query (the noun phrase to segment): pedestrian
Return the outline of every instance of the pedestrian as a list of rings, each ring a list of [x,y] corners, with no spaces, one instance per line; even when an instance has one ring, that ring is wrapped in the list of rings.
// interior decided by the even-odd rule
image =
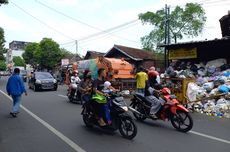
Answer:
[[[13,117],[16,117],[19,112],[19,109],[21,101],[21,97],[24,92],[27,97],[27,92],[25,88],[24,83],[22,79],[19,75],[20,74],[20,70],[19,68],[15,68],[14,71],[13,75],[9,78],[7,83],[6,88],[8,95],[12,97],[13,101],[13,105],[12,110],[10,113]]]
[[[135,79],[136,77],[136,84],[137,92],[143,94],[144,96],[145,92],[145,88],[146,82],[148,80],[148,76],[146,72],[144,72],[144,68],[142,67],[140,67],[138,71],[140,71],[136,74]]]

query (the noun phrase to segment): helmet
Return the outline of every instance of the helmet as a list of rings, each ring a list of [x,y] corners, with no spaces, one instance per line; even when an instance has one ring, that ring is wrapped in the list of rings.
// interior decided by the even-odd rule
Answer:
[[[152,77],[150,76],[156,76],[160,74],[156,71],[149,71],[148,74],[148,76]]]
[[[105,81],[104,83],[104,87],[106,88],[110,88],[108,87],[112,85],[111,84],[109,81]]]
[[[163,94],[171,94],[171,93],[170,89],[165,87],[166,88],[164,88],[161,90]]]

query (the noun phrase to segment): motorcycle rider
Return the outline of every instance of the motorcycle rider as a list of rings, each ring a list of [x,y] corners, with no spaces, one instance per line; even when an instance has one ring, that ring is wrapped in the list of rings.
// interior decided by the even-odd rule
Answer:
[[[70,82],[71,82],[69,86],[69,87],[68,91],[69,89],[68,93],[68,95],[69,93],[72,98],[77,90],[78,85],[76,84],[79,84],[81,80],[80,79],[78,75],[78,71],[76,70],[72,72],[72,77],[71,75]]]
[[[157,90],[161,89],[160,83],[159,85],[156,79],[157,77],[157,75],[159,75],[157,71],[149,71],[148,74],[148,78],[149,78],[146,82],[145,93],[145,97],[147,101],[151,103],[150,116],[154,118],[157,118],[156,114],[160,109],[164,103],[165,101],[158,95],[158,91]]]
[[[93,81],[93,96],[98,94],[99,95],[104,96],[104,97],[109,95],[107,93],[103,93],[102,91],[104,87],[105,78],[106,76],[105,69],[103,68],[99,68],[98,71],[98,78]],[[100,126],[105,126],[106,124],[103,119],[105,113],[104,112],[104,104],[106,103],[100,103],[95,100],[93,100],[92,103],[95,109],[95,112],[98,118],[98,122]]]
[[[120,91],[116,89],[111,85],[112,84],[108,81],[105,81],[104,84],[104,88],[102,90],[103,93],[105,93],[109,94],[116,91]],[[106,104],[104,105],[104,109],[106,118],[109,125],[113,123],[112,122],[110,118],[110,106],[109,106],[111,102],[111,101],[108,100]]]
[[[89,102],[91,98],[92,90],[92,84],[93,86],[92,82],[91,73],[89,70],[85,70],[83,76],[83,78],[79,85],[79,90],[81,93],[81,98],[83,102]]]

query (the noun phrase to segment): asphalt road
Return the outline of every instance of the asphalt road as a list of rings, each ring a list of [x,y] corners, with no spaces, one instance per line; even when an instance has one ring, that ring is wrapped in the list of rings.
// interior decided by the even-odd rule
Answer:
[[[150,152],[154,151],[159,152],[211,152],[230,152],[230,120],[228,119],[207,116],[199,114],[192,114],[194,121],[194,128],[188,133],[180,133],[173,128],[169,122],[147,120],[143,123],[136,121],[138,132],[136,137],[132,141],[122,138],[119,132],[111,133],[105,132],[97,128],[90,129],[86,128],[82,120],[81,114],[81,105],[69,103],[65,96],[66,92],[66,86],[59,86],[58,91],[51,91],[33,92],[32,90],[28,90],[28,96],[23,96],[22,101],[23,106],[17,118],[12,118],[9,114],[12,105],[10,98],[4,95],[6,82],[7,78],[0,78],[0,152],[39,152],[43,151],[50,152],[73,152],[78,151],[101,152]]]

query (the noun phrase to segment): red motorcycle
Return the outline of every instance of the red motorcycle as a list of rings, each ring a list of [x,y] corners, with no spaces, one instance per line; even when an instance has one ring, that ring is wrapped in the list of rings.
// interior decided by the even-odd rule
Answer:
[[[155,120],[159,119],[162,120],[170,120],[173,127],[182,132],[187,132],[191,130],[193,126],[193,120],[188,110],[184,106],[180,104],[176,98],[176,96],[171,94],[171,91],[167,88],[166,87],[157,92],[159,98],[161,96],[165,101],[164,105],[162,105],[160,109],[156,114],[156,117],[152,117],[150,114],[151,103],[148,101],[146,99],[142,94],[137,94],[139,93],[134,94],[134,97],[130,100],[132,101],[130,105],[133,109],[132,111],[134,115],[135,118],[140,121],[144,121],[147,117],[148,118]]]

